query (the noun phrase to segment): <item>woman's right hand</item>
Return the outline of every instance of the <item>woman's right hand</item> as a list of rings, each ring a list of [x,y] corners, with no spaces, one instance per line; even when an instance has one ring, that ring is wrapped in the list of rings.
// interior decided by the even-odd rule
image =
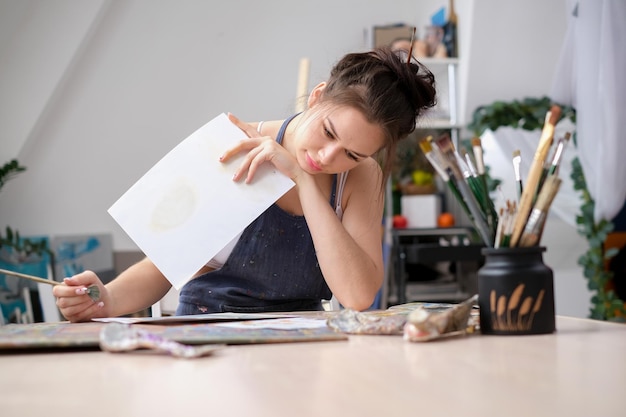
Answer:
[[[91,271],[86,271],[64,279],[64,285],[57,285],[53,287],[53,294],[57,299],[56,304],[65,318],[72,322],[79,322],[88,321],[93,318],[109,316],[109,310],[110,298],[107,290],[97,275]],[[92,286],[96,286],[99,291],[99,300],[93,300],[87,293],[86,289]]]
[[[242,153],[247,153],[236,172],[233,178],[234,182],[244,178],[246,183],[250,183],[258,169],[264,162],[268,162],[272,164],[285,175],[295,181],[298,176],[302,174],[303,171],[298,164],[296,159],[282,146],[278,144],[274,138],[261,136],[259,132],[251,125],[243,122],[233,115],[228,113],[229,120],[243,131],[249,139],[242,140],[238,144],[224,152],[220,159],[221,162],[226,162],[235,155]]]

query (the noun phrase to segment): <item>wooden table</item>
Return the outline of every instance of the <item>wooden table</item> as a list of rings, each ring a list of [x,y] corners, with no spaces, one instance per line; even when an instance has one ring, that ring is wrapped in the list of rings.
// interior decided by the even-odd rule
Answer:
[[[13,354],[0,354],[0,415],[4,417],[51,416],[287,416],[559,416],[626,416],[626,325],[581,319],[557,317],[557,334],[535,336],[487,336],[478,334],[426,343],[410,343],[397,336],[351,336],[344,341],[229,346],[210,357],[188,360],[142,352],[116,354],[97,351]]]

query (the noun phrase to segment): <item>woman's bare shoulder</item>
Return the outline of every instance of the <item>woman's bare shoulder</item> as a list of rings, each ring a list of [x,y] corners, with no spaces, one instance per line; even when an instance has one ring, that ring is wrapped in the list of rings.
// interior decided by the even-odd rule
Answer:
[[[376,184],[376,186],[380,186],[380,181],[382,181],[382,170],[379,164],[375,159],[370,157],[363,161],[350,171],[349,177],[351,176],[355,179],[359,181],[364,181],[371,182]]]
[[[355,192],[358,193],[362,193],[370,196],[374,193],[380,192],[383,188],[381,183],[383,178],[383,174],[379,164],[374,158],[368,158],[349,171],[346,182],[345,191],[348,196]]]

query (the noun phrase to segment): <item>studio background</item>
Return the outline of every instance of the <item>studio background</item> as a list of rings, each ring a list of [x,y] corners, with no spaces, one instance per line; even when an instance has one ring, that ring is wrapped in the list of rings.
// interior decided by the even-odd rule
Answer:
[[[295,104],[299,58],[308,57],[311,63],[309,88],[325,78],[334,62],[347,52],[365,50],[370,46],[372,26],[399,23],[416,24],[419,36],[437,8],[449,4],[444,0],[397,0],[393,2],[364,2],[357,0],[319,0],[315,2],[233,0],[226,2],[191,0],[0,0],[0,163],[16,158],[29,169],[2,189],[0,227],[11,225],[25,235],[112,233],[114,251],[137,250],[135,246],[108,214],[107,209],[142,175],[180,141],[221,112],[231,112],[249,121],[279,119],[291,114]],[[503,2],[496,0],[458,0],[454,3],[459,17],[460,49],[459,97],[461,122],[467,122],[476,107],[496,101],[549,95],[566,29],[566,0],[519,0]],[[546,263],[555,270],[556,313],[584,317],[588,315],[590,294],[576,261],[587,245],[572,226],[551,214],[544,238]]]

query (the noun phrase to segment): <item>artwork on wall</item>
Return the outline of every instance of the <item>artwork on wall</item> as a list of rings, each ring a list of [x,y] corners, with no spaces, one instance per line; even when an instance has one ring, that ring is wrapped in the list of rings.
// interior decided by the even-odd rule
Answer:
[[[0,310],[5,322],[12,323],[17,323],[34,320],[34,316],[40,315],[38,302],[31,305],[30,301],[32,294],[37,294],[38,288],[36,283],[0,273]],[[45,278],[49,277],[50,256],[46,253],[37,254],[33,253],[26,256],[22,254],[10,247],[5,246],[0,249],[0,268],[25,274]],[[48,237],[28,237],[29,242],[39,242],[48,241]]]
[[[54,255],[54,262],[48,253],[24,255],[9,247],[0,248],[0,268],[28,275],[60,281],[65,277],[71,276],[86,270],[93,270],[105,284],[115,277],[113,257],[112,234],[87,234],[81,235],[47,237],[27,237],[30,242],[44,242]],[[41,284],[0,273],[0,323],[28,323],[54,320],[59,318],[50,286],[46,284]]]
[[[111,280],[115,276],[113,257],[112,234],[88,234],[86,235],[78,235],[56,236],[51,239],[51,248],[55,255],[55,276],[57,280],[62,281],[64,277],[69,277],[87,270],[94,271],[101,279],[105,283]]]

